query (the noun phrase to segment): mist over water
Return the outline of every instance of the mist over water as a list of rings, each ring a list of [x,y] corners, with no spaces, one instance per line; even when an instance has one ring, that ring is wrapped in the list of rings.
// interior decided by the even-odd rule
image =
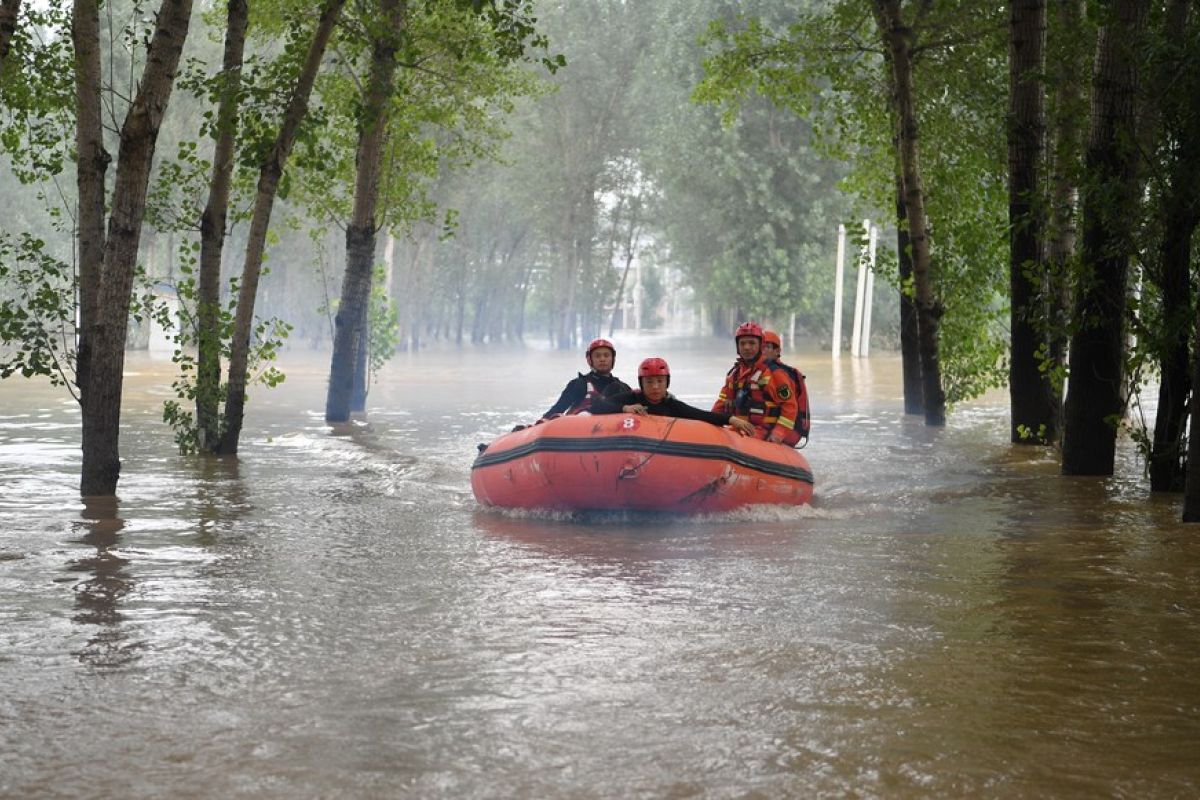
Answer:
[[[332,430],[322,421],[328,355],[290,354],[283,387],[253,389],[238,460],[178,457],[160,413],[172,378],[170,361],[132,353],[127,368],[119,503],[83,505],[78,498],[79,412],[65,392],[32,382],[0,381],[0,796],[8,797],[892,797],[1186,797],[1200,790],[1200,557],[1175,497],[1151,497],[1128,441],[1113,479],[1061,478],[1052,451],[1010,446],[1002,394],[957,408],[942,431],[902,414],[899,360],[886,354],[863,361],[808,352],[789,359],[807,373],[815,422],[807,454],[817,479],[814,504],[693,518],[645,514],[504,514],[479,510],[468,483],[477,445],[541,414],[583,362],[581,355],[528,347],[402,353],[383,370],[369,397],[369,422]],[[630,380],[641,357],[661,354],[672,364],[672,391],[694,405],[710,405],[734,354],[726,342],[618,334],[617,375]]]

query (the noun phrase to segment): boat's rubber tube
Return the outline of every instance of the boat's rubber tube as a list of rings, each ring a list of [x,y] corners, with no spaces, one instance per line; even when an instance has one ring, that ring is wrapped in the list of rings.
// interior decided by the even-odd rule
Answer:
[[[637,509],[682,512],[716,512],[757,504],[803,504],[813,497],[813,475],[805,457],[792,448],[742,437],[729,429],[691,420],[619,414],[563,417],[500,437],[479,454],[472,468],[472,489],[481,505],[511,508],[567,510]]]

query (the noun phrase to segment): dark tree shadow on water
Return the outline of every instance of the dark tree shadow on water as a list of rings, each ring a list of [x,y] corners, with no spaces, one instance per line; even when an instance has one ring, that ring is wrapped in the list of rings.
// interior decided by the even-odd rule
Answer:
[[[69,562],[67,571],[85,573],[88,577],[73,586],[76,612],[72,619],[81,625],[94,626],[94,631],[82,648],[74,653],[80,661],[90,666],[109,669],[127,666],[137,660],[145,643],[131,640],[119,605],[135,585],[127,570],[129,560],[118,554],[121,534],[126,522],[118,514],[118,504],[116,498],[87,498],[81,513],[82,519],[74,524],[84,544],[95,547],[95,553]]]
[[[206,548],[220,543],[222,534],[230,533],[251,509],[251,500],[240,472],[240,461],[233,457],[208,457],[197,461],[195,512],[195,522],[199,536],[198,543]]]

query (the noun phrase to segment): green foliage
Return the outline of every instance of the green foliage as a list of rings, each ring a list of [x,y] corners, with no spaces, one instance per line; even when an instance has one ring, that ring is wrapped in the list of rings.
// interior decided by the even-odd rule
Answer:
[[[386,271],[383,267],[377,267],[375,271],[368,314],[368,368],[373,381],[379,370],[395,354],[399,341],[399,327],[397,306],[391,298],[385,281]]]
[[[1029,441],[1041,443],[1047,442],[1047,426],[1043,423],[1035,430],[1025,425],[1021,424],[1017,424],[1017,433],[1019,438],[1023,441]]]
[[[428,193],[443,172],[462,169],[480,160],[495,158],[504,135],[503,116],[511,110],[513,98],[536,93],[538,84],[519,62],[524,55],[545,47],[545,38],[534,33],[526,2],[511,2],[495,8],[488,2],[479,14],[461,0],[430,0],[410,6],[398,56],[400,68],[392,101],[379,204],[380,228],[404,232],[417,222],[435,220],[439,209]],[[289,171],[291,187],[314,219],[323,224],[348,219],[354,198],[357,133],[363,109],[361,94],[370,44],[361,35],[344,34],[336,66],[319,78],[313,125],[321,135],[300,138]],[[368,11],[361,10],[349,30],[365,29],[374,22]]]
[[[921,131],[921,157],[932,243],[932,281],[943,308],[941,361],[948,401],[962,400],[1005,382],[1007,263],[1007,195],[1004,115],[1007,81],[1004,7],[982,2],[971,2],[969,11],[959,3],[940,2],[927,9],[925,34],[919,32],[915,82]],[[880,208],[894,219],[896,157],[887,94],[889,83],[869,5],[861,0],[842,1],[797,12],[791,20],[767,18],[766,13],[714,20],[705,39],[715,52],[705,63],[706,74],[695,95],[698,100],[722,106],[726,120],[739,120],[755,110],[758,95],[812,123],[812,145],[829,156],[846,159],[849,169],[839,184],[859,201],[859,215],[877,216]],[[898,286],[894,260],[882,259],[882,273]]]
[[[21,183],[28,184],[46,180],[60,173],[72,156],[74,141],[74,73],[73,50],[69,37],[71,4],[59,1],[46,4],[24,2],[6,60],[3,80],[0,84],[0,151],[7,155],[12,173]]]
[[[31,4],[22,4],[0,84],[0,151],[5,169],[21,186],[7,185],[2,193],[5,207],[5,230],[0,232],[0,378],[15,375],[48,377],[53,384],[67,387],[74,395],[76,277],[66,255],[47,241],[58,231],[70,230],[73,225],[68,204],[50,200],[50,192],[60,196],[64,189],[56,180],[72,156],[74,112],[73,52],[69,35],[70,3],[58,2]]]
[[[16,236],[0,231],[0,379],[19,373],[26,377],[47,376],[54,385],[71,387],[74,368],[75,278],[69,265],[46,253],[44,241],[26,233]]]
[[[655,179],[661,183],[661,199],[654,211],[671,252],[687,279],[714,307],[737,308],[758,318],[781,319],[795,312],[802,328],[824,336],[832,316],[834,253],[837,223],[849,213],[849,205],[836,189],[847,173],[840,157],[821,150],[810,120],[778,102],[787,86],[795,100],[807,97],[808,79],[783,63],[769,67],[765,54],[750,41],[764,37],[769,26],[796,20],[796,11],[758,3],[749,6],[764,17],[722,17],[707,25],[700,42],[709,50],[730,46],[705,63],[710,71],[707,80],[696,68],[706,51],[682,36],[656,54],[655,71],[670,76],[662,103],[666,110],[645,153]],[[684,24],[694,10],[679,2],[663,10],[664,17],[674,25]],[[768,69],[772,81],[756,83],[756,68]],[[722,5],[710,4],[709,15],[722,14]],[[688,96],[704,105],[688,105]]]
[[[198,299],[195,275],[198,248],[193,242],[181,245],[180,259],[182,279],[164,286],[172,290],[175,303],[169,297],[157,296],[152,287],[143,284],[143,306],[164,330],[175,332],[168,334],[175,347],[171,360],[178,366],[179,373],[171,385],[178,399],[164,401],[163,420],[174,429],[174,438],[181,454],[195,454],[199,446],[199,432],[193,411],[187,410],[205,393],[212,393],[218,405],[226,400],[228,385],[223,381],[216,386],[208,386],[197,379],[196,347],[199,335],[197,308]],[[248,383],[274,388],[287,377],[274,364],[281,348],[293,329],[291,325],[276,318],[257,320],[253,328],[248,367],[250,377]],[[236,308],[237,278],[229,281],[228,301],[218,309],[217,325],[220,359],[227,361],[230,355]]]

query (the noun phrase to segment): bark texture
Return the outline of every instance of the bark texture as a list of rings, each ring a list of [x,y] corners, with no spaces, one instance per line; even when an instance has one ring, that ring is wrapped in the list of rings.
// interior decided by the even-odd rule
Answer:
[[[1011,343],[1009,384],[1010,394],[1010,436],[1013,443],[1045,444],[1055,440],[1059,402],[1049,374],[1041,369],[1041,361],[1047,354],[1041,299],[1045,281],[1045,204],[1041,197],[1045,152],[1045,105],[1042,78],[1045,68],[1046,0],[1014,0],[1010,5],[1008,154],[1009,160],[1010,317]]]
[[[346,0],[325,0],[299,76],[290,96],[275,142],[260,167],[238,297],[231,350],[224,427],[217,453],[229,455],[236,454],[243,425],[254,309],[270,219],[282,174],[295,142],[298,129],[307,111],[310,97],[324,54]]]
[[[902,288],[899,293],[900,315],[900,328],[904,405],[905,414],[923,415],[924,409],[917,306],[911,293]],[[913,271],[907,224],[907,217],[902,176],[897,171],[896,182],[897,251],[901,287],[911,286]]]
[[[1055,87],[1051,124],[1053,143],[1051,150],[1046,282],[1043,298],[1047,333],[1048,358],[1050,369],[1054,373],[1055,423],[1055,442],[1061,437],[1063,408],[1061,378],[1066,366],[1071,288],[1069,277],[1076,256],[1078,184],[1083,144],[1080,120],[1086,113],[1086,100],[1082,76],[1086,74],[1089,50],[1078,35],[1085,13],[1084,0],[1065,0],[1054,4],[1057,40],[1054,60],[1049,65],[1050,78]]]
[[[898,150],[913,272],[913,283],[918,322],[918,331],[925,421],[928,426],[945,425],[945,393],[941,383],[939,341],[939,327],[943,309],[936,295],[930,268],[931,255],[920,161],[919,131],[913,70],[915,30],[903,20],[900,0],[874,0],[874,13],[883,44],[888,53],[892,72],[893,106],[899,131]]]
[[[72,35],[75,61],[77,182],[78,202],[77,228],[80,294],[80,338],[77,351],[77,383],[81,393],[86,390],[92,357],[92,338],[82,333],[95,328],[101,278],[103,270],[106,172],[112,160],[103,143],[101,91],[101,56],[98,0],[75,0],[72,17]]]
[[[87,230],[80,226],[81,274],[89,276],[81,283],[81,291],[95,290],[95,300],[84,298],[90,315],[81,332],[81,352],[87,348],[86,365],[80,386],[82,411],[82,496],[114,496],[120,472],[119,425],[123,381],[122,376],[130,305],[148,183],[159,130],[171,94],[179,58],[190,26],[192,0],[164,0],[159,10],[139,87],[122,124],[111,208],[99,263],[95,262],[95,207],[87,209]],[[80,160],[81,216],[85,188],[89,203],[100,193],[99,215],[103,216],[103,182],[94,180],[103,174],[95,162],[98,133],[89,114],[99,109],[98,24],[93,0],[76,0],[73,30],[78,62],[84,66],[85,76],[77,78],[78,104],[81,112],[76,139],[89,146],[92,161]],[[85,257],[84,237],[89,238]]]
[[[365,407],[369,313],[378,229],[377,211],[380,179],[391,103],[393,99],[398,45],[404,22],[405,4],[397,0],[380,0],[380,16],[372,33],[372,56],[359,121],[354,204],[351,219],[346,231],[347,260],[335,328],[325,415],[327,422],[349,421],[351,411]]]
[[[1148,7],[1146,0],[1115,0],[1112,10],[1113,18],[1100,32],[1093,76],[1091,127],[1085,159],[1086,178],[1082,199],[1081,281],[1075,294],[1073,317],[1076,328],[1070,342],[1070,374],[1064,416],[1063,475],[1112,475],[1114,465],[1117,422],[1124,412],[1123,369],[1125,315],[1129,259],[1134,250],[1131,225],[1136,216],[1138,156],[1133,143],[1137,142],[1135,103],[1138,81],[1136,49],[1145,29]]]
[[[1199,68],[1189,56],[1188,37],[1195,37],[1196,13],[1190,7],[1190,0],[1170,0],[1166,28],[1167,50],[1154,78],[1155,94],[1161,97],[1159,117],[1164,129],[1157,133],[1165,163],[1159,213],[1162,232],[1153,267],[1147,273],[1160,289],[1164,338],[1159,359],[1160,380],[1149,468],[1152,491],[1179,491],[1184,489],[1188,397],[1193,390],[1191,341],[1194,300],[1190,277],[1192,242],[1200,217],[1200,198],[1196,195],[1200,179],[1200,120],[1192,102]],[[1181,82],[1189,89],[1172,91],[1171,82]]]
[[[0,0],[0,78],[3,78],[5,67],[13,36],[15,32],[20,11],[22,0]]]
[[[213,452],[220,445],[220,425],[221,337],[219,328],[220,308],[220,276],[233,169],[241,79],[248,19],[247,0],[227,0],[227,18],[212,174],[210,180],[208,198],[201,219],[201,245],[199,266],[196,400],[199,447],[202,452]]]

